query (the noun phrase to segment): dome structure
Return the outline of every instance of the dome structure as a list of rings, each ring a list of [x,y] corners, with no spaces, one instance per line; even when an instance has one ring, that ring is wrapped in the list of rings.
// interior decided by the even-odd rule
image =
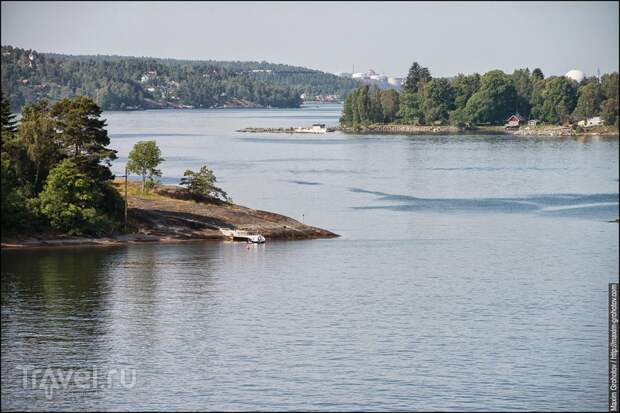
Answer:
[[[580,70],[575,69],[568,71],[565,75],[565,77],[573,80],[579,83],[580,82],[585,78],[585,74]]]

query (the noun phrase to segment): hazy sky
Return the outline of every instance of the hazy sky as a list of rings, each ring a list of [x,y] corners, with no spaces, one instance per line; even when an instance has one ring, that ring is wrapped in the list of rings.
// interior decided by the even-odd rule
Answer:
[[[86,3],[68,2],[1,2],[2,44],[50,52],[74,54],[109,54],[197,59],[236,60],[260,60],[304,66],[330,72],[361,71],[371,68],[389,75],[404,75],[414,60],[428,67],[435,77],[500,69],[510,72],[519,67],[540,67],[546,75],[563,74],[574,67],[593,75],[599,66],[601,72],[618,71],[619,49],[618,2],[462,3],[391,3],[387,2],[361,3],[311,3],[263,2],[259,3],[137,2]]]

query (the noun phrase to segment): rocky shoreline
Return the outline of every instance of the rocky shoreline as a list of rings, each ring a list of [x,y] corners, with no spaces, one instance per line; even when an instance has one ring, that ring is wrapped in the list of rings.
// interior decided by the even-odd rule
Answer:
[[[475,126],[466,128],[454,126],[429,126],[394,124],[373,124],[369,125],[356,127],[339,127],[334,129],[347,133],[402,134],[418,134],[423,135],[446,134],[503,134],[521,136],[536,136],[547,137],[570,136],[618,136],[618,131],[608,127],[602,127],[594,129],[577,130],[569,126],[546,125],[540,126],[525,126],[515,129],[506,129],[502,126]]]
[[[348,133],[369,133],[390,134],[394,133],[415,134],[428,134],[447,133],[452,134],[465,132],[465,128],[454,126],[424,126],[416,125],[394,124],[371,124],[366,126],[352,127],[340,126],[337,130]]]
[[[307,225],[286,216],[210,199],[195,199],[189,196],[179,187],[163,186],[154,193],[145,195],[129,195],[128,212],[130,233],[126,234],[119,234],[103,237],[75,237],[51,234],[38,236],[27,236],[2,239],[1,249],[15,248],[65,246],[104,246],[143,243],[163,243],[204,240],[217,240],[221,241],[232,240],[231,230],[236,230],[262,234],[267,240],[298,240],[339,237],[334,232]]]
[[[290,127],[270,128],[252,127],[242,128],[243,129],[236,130],[236,132],[251,133],[288,133],[317,134],[323,134],[327,132],[334,132],[340,128],[327,128],[323,131],[313,131],[298,127]]]

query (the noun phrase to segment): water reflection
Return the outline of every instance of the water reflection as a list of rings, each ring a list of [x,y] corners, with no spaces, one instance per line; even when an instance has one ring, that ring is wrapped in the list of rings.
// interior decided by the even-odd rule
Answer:
[[[618,224],[607,222],[618,214],[618,140],[497,136],[385,136],[333,134],[315,137],[243,135],[234,131],[246,126],[267,127],[333,122],[340,107],[289,110],[153,111],[107,114],[114,149],[125,159],[133,144],[153,131],[166,159],[163,177],[174,181],[186,171],[208,163],[236,202],[256,208],[282,213],[343,235],[340,239],[269,243],[263,246],[210,242],[101,248],[70,248],[2,252],[2,409],[52,410],[193,410],[464,410],[476,407],[491,410],[603,410],[606,405],[607,283],[618,278]],[[89,394],[72,387],[50,402],[39,389],[23,389],[18,365],[117,368],[136,368],[136,386],[131,389],[100,389]],[[123,171],[124,161],[117,161],[115,170]]]

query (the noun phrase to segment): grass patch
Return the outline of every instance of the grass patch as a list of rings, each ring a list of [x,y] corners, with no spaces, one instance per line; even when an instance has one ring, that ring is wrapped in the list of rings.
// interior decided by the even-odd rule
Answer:
[[[161,195],[156,193],[156,189],[152,189],[148,192],[142,192],[141,187],[141,181],[135,181],[129,180],[127,184],[127,193],[129,197],[139,197],[149,199],[162,199],[167,197]],[[125,183],[124,179],[121,178],[113,180],[113,184],[123,198],[125,197]]]

